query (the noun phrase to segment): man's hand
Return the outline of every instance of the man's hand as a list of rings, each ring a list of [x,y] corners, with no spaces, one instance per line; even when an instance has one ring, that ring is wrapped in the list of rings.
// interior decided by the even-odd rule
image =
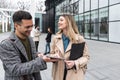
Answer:
[[[55,62],[59,60],[57,59],[52,59],[41,53],[37,55],[39,56],[37,57],[41,57],[45,62]]]
[[[45,56],[44,55],[43,53],[40,53],[36,56],[41,57]]]
[[[57,59],[52,59],[44,55],[43,57],[42,57],[45,62],[55,62],[59,60]]]

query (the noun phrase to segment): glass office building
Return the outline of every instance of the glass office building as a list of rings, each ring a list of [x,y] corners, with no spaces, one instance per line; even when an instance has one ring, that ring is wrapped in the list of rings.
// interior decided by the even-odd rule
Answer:
[[[80,32],[86,39],[90,39],[102,41],[111,42],[120,43],[120,35],[119,37],[120,31],[120,9],[119,11],[120,5],[120,0],[62,0],[60,3],[54,2],[54,13],[55,22],[54,20],[55,28],[55,32],[57,32],[57,23],[59,15],[59,14],[64,13],[69,13],[73,14],[75,19],[78,26],[78,28]],[[53,5],[53,3],[52,3],[48,5]],[[61,0],[56,0],[59,1]]]

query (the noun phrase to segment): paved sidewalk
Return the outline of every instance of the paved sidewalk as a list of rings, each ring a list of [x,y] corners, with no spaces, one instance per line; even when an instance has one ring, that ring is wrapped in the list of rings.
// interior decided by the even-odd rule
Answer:
[[[120,71],[120,60],[119,62],[120,56],[120,44],[111,43],[96,41],[90,40],[86,40],[86,42],[87,42],[90,54],[90,60],[89,62],[87,71],[85,76],[85,80],[120,80],[120,75],[119,77]],[[52,80],[51,75],[51,70],[52,66],[51,63],[47,63],[48,67],[48,69],[43,71],[41,71],[41,73],[43,80]],[[46,34],[42,34],[40,37],[40,41],[39,50],[40,52],[44,52],[45,48],[45,40]],[[0,72],[1,70],[0,80],[4,80],[4,72],[1,61],[0,62]],[[0,41],[5,38],[10,34],[8,33],[2,33],[4,34],[0,34]]]
[[[88,45],[90,56],[90,60],[89,62],[87,71],[85,76],[85,80],[120,80],[120,75],[119,77],[120,71],[120,60],[119,62],[120,56],[120,44],[119,44],[104,42],[90,40],[86,40],[86,41]],[[42,71],[42,74],[43,80],[52,80],[50,76],[51,76],[51,63],[48,63],[48,69],[44,71]],[[45,44],[44,46],[45,42],[45,35],[47,34],[43,34],[42,36],[41,34],[39,49],[40,51],[44,52]]]
[[[4,33],[0,33],[0,42],[4,39],[8,37],[10,34],[10,32],[6,32]]]

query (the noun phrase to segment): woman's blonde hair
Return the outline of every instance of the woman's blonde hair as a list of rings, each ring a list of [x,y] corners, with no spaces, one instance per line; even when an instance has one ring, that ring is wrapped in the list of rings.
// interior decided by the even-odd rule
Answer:
[[[80,34],[78,30],[78,26],[77,26],[75,21],[72,15],[68,14],[63,14],[59,16],[63,16],[65,18],[67,25],[67,31],[66,35],[69,37],[70,41],[75,42],[76,41],[75,36],[76,34]],[[58,30],[58,34],[63,32],[62,31],[61,29],[59,32]]]

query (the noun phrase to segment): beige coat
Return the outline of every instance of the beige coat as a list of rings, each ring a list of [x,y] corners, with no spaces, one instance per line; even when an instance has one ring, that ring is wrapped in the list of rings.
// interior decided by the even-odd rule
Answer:
[[[39,31],[35,29],[34,32],[33,42],[34,41],[39,41],[40,33],[41,35],[40,31]]]
[[[86,68],[87,63],[89,59],[88,49],[86,44],[85,43],[84,54],[83,52],[83,57],[78,58],[80,59],[75,60],[76,70],[74,69],[68,70],[67,77],[66,75],[66,80],[84,80],[84,76]],[[71,46],[72,42],[69,42],[68,46],[64,54],[64,50],[62,38],[62,34],[58,34],[56,35],[55,35],[52,41],[53,41],[51,49],[52,56],[53,55],[56,53],[59,53],[60,56],[68,60],[69,58]],[[53,63],[52,72],[52,74],[53,80],[63,80],[64,68],[65,64],[64,66],[64,61],[60,60],[62,61],[60,61]],[[76,34],[76,38],[77,42],[81,42],[79,43],[85,42],[84,38],[81,36]]]

